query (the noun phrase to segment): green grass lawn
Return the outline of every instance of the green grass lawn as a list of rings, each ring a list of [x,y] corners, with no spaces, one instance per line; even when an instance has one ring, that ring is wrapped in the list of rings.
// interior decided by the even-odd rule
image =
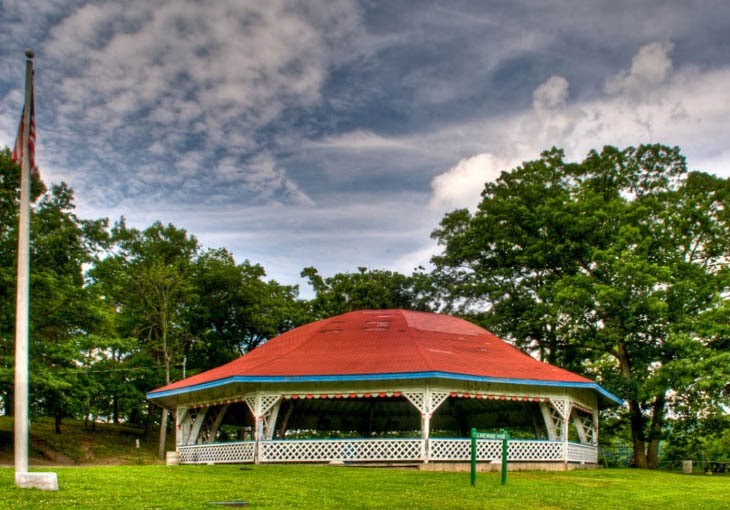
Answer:
[[[623,469],[561,472],[510,472],[506,487],[501,485],[499,473],[478,473],[476,488],[469,485],[469,473],[427,472],[399,469],[285,465],[240,466],[234,465],[199,466],[157,466],[64,467],[52,469],[58,476],[60,491],[54,492],[15,488],[13,468],[0,468],[0,508],[17,509],[34,508],[171,509],[224,508],[210,502],[247,501],[250,508],[271,509],[299,508],[304,509],[528,509],[730,509],[730,475],[684,474]]]

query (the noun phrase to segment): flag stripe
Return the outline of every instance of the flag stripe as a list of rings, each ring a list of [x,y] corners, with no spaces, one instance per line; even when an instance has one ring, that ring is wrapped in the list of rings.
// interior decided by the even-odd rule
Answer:
[[[29,104],[24,104],[22,112],[18,131],[12,154],[12,158],[18,165],[22,165],[23,156],[27,146],[29,160],[29,164],[32,175],[38,175],[38,170],[35,163],[35,142],[36,144],[34,101],[33,81],[33,77],[31,74],[30,95]],[[26,108],[30,108],[30,117],[28,139],[25,141],[25,130]]]

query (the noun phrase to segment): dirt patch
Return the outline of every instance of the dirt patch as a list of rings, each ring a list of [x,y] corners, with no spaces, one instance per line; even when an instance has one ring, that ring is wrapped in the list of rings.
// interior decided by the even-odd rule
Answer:
[[[49,443],[42,439],[30,438],[30,445],[35,451],[39,452],[41,457],[57,465],[73,465],[77,463],[74,460],[66,455],[53,449],[49,444]]]

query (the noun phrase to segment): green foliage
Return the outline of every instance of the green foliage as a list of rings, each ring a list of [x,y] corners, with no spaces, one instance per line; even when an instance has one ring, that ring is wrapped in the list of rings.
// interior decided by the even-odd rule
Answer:
[[[83,266],[94,261],[96,252],[105,242],[105,220],[88,221],[79,219],[74,213],[73,192],[63,183],[53,186],[48,192],[39,178],[34,178],[31,195],[34,201],[31,220],[30,337],[30,406],[35,413],[54,416],[59,431],[62,418],[79,412],[79,383],[77,366],[78,356],[77,336],[94,332],[99,320],[94,311],[91,298],[84,286]],[[3,269],[0,273],[0,361],[0,394],[9,409],[13,391],[15,296],[18,192],[17,191],[19,170],[5,150],[0,155],[0,208],[9,214],[0,217],[0,261]]]
[[[188,314],[194,339],[188,354],[188,360],[194,370],[212,368],[237,357],[254,348],[266,340],[308,321],[305,304],[297,299],[298,287],[281,285],[274,281],[264,281],[265,272],[262,267],[247,260],[240,264],[236,263],[232,255],[223,249],[205,251],[194,261],[193,280],[199,299],[190,309]]]
[[[477,212],[459,210],[447,215],[433,234],[444,250],[434,258],[436,280],[448,291],[441,295],[445,308],[471,314],[489,328],[544,359],[596,378],[627,401],[637,465],[658,466],[658,445],[668,404],[678,406],[689,394],[695,406],[727,404],[728,273],[727,260],[730,253],[730,181],[705,174],[688,172],[679,149],[654,144],[619,150],[609,146],[578,163],[565,163],[561,150],[546,151],[539,160],[527,162],[485,186]]]
[[[143,395],[153,387],[227,362],[274,336],[309,321],[358,309],[398,308],[429,311],[438,302],[445,310],[465,315],[546,360],[591,376],[627,400],[629,408],[610,413],[608,432],[631,437],[638,464],[656,465],[659,439],[668,436],[670,454],[724,455],[727,425],[723,420],[730,402],[730,270],[727,263],[730,252],[730,185],[727,179],[688,170],[678,148],[650,145],[619,150],[609,146],[577,163],[565,163],[562,151],[554,149],[487,184],[477,211],[459,210],[446,215],[433,235],[444,249],[434,260],[436,270],[428,275],[421,269],[409,277],[395,272],[364,269],[323,278],[313,266],[302,271],[317,295],[310,303],[298,299],[298,288],[267,281],[264,268],[247,260],[238,264],[226,249],[202,250],[196,239],[180,228],[157,222],[142,230],[127,227],[123,218],[109,231],[107,220],[82,220],[75,215],[73,191],[63,183],[48,188],[36,177],[32,183],[31,306],[31,405],[34,416],[52,416],[58,431],[63,417],[108,417],[151,426],[154,417]],[[0,398],[7,411],[12,410],[17,216],[19,171],[6,149],[0,153]]]
[[[726,462],[730,461],[730,416],[724,413],[714,413],[713,415],[707,416],[696,415],[691,417],[669,419],[669,426],[668,439],[663,448],[663,460],[668,461],[679,461],[683,459],[691,459],[701,461],[719,461]]]
[[[37,177],[32,184],[30,365],[31,408],[35,416],[53,416],[59,433],[64,416],[93,419],[107,416],[115,422],[125,420],[150,426],[153,417],[143,395],[149,390],[181,377],[184,363],[191,374],[231,360],[269,338],[310,320],[308,306],[297,299],[298,288],[265,280],[264,268],[248,261],[238,265],[225,249],[202,251],[196,239],[182,229],[157,222],[142,230],[127,227],[123,218],[109,231],[107,220],[81,220],[74,213],[73,191],[64,183],[47,188]],[[0,348],[0,399],[7,412],[12,412],[17,223],[19,172],[7,149],[0,153]]]
[[[406,276],[396,272],[380,270],[369,270],[361,266],[356,273],[338,273],[331,277],[323,278],[314,267],[307,267],[301,271],[301,277],[306,277],[317,295],[311,303],[313,314],[319,319],[355,310],[370,309],[404,309],[425,311],[429,309],[428,303],[419,290],[424,279],[423,275]]]

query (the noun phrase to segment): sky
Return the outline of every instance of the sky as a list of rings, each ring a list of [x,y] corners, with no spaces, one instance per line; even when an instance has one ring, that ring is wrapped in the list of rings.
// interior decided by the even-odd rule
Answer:
[[[35,51],[37,159],[45,183],[67,182],[76,192],[77,214],[83,218],[126,218],[128,225],[143,229],[158,220],[185,229],[208,248],[226,247],[238,259],[260,263],[278,283],[299,285],[304,298],[312,291],[298,273],[312,265],[325,277],[363,267],[410,273],[439,250],[430,235],[447,212],[460,207],[476,208],[484,183],[553,146],[563,148],[569,160],[581,160],[592,149],[654,143],[681,146],[690,168],[730,177],[730,2],[703,0],[669,2],[649,0],[572,1],[284,0],[123,0],[93,2],[70,0],[0,0],[0,147],[13,145],[22,107],[25,48]]]

